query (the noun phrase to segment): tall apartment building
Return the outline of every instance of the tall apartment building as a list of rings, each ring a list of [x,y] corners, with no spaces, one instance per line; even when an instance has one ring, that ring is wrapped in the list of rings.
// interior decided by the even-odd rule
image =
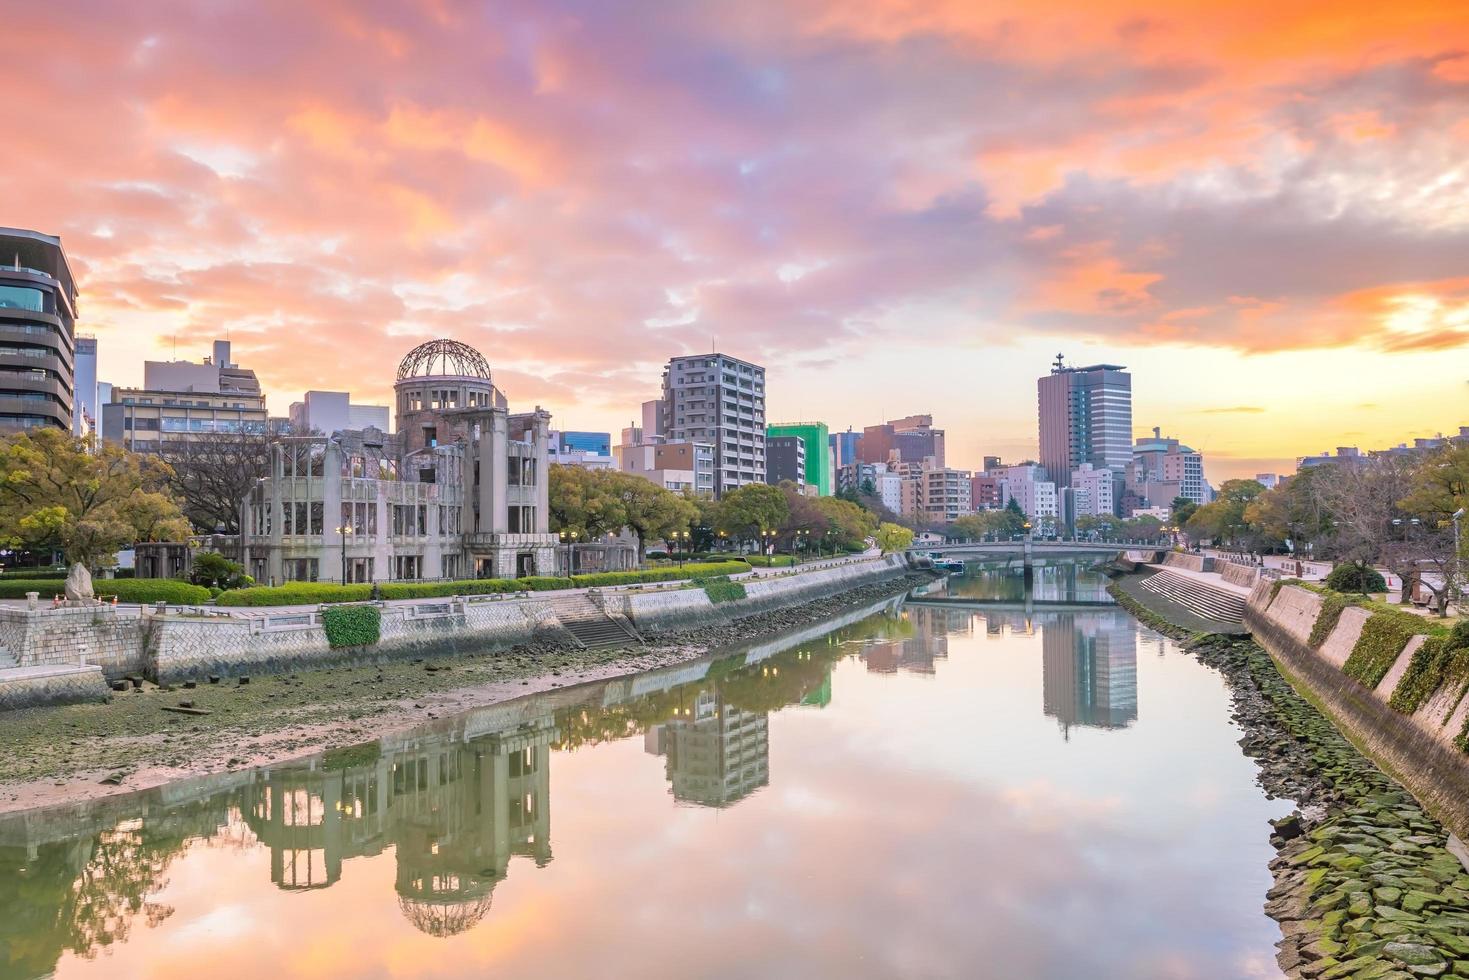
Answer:
[[[1131,489],[1149,507],[1171,507],[1173,499],[1181,496],[1201,505],[1210,501],[1204,474],[1202,455],[1174,438],[1161,436],[1161,429],[1154,427],[1152,438],[1140,438],[1134,444]]]
[[[162,452],[166,443],[191,443],[216,434],[266,434],[284,427],[269,418],[259,383],[253,371],[242,368],[230,360],[230,342],[215,341],[212,354],[199,363],[186,361],[144,362],[144,385],[140,388],[113,386],[109,403],[102,406],[102,437],[138,452]]]
[[[766,476],[765,368],[721,353],[672,357],[664,371],[660,427],[669,442],[711,442],[715,448],[715,495],[753,483],[764,483]]]
[[[1097,468],[1089,463],[1084,463],[1072,472],[1071,487],[1073,503],[1072,517],[1112,515],[1116,513],[1116,502],[1114,498],[1115,477],[1110,470]]]
[[[390,409],[385,405],[364,405],[351,402],[350,393],[312,390],[304,393],[302,401],[293,403],[288,411],[292,433],[301,435],[318,432],[328,436],[339,431],[375,428],[387,433],[391,431]]]
[[[824,422],[811,423],[796,423],[772,424],[767,427],[767,441],[776,437],[794,437],[802,440],[805,472],[804,483],[815,486],[819,496],[830,496],[833,492],[833,456],[828,428]],[[770,449],[767,443],[767,466],[770,462]],[[780,482],[776,480],[767,480],[772,483]]]
[[[864,428],[860,443],[861,461],[874,463],[901,462],[920,463],[931,456],[937,469],[945,467],[945,430],[933,428],[933,417],[929,415],[915,415]]]
[[[808,458],[806,454],[806,443],[801,438],[792,435],[780,436],[767,435],[766,446],[767,459],[766,482],[773,486],[785,481],[791,482],[803,489],[810,481],[808,471]]]
[[[969,471],[945,468],[923,468],[916,474],[917,492],[916,505],[919,519],[932,524],[949,524],[960,517],[974,512],[972,501],[972,475]]]
[[[1025,514],[1033,520],[1044,518],[1055,518],[1059,516],[1059,503],[1056,483],[1050,479],[1045,468],[1033,463],[1023,463],[992,470],[989,475],[997,477],[1000,482],[1002,506],[1007,506],[1013,498]]]
[[[0,434],[49,425],[73,432],[76,343],[75,330],[77,293],[72,272],[59,238],[28,230],[0,227]]]

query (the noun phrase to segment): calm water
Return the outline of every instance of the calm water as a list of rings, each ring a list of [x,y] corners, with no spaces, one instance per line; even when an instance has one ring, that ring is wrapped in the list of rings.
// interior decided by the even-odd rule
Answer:
[[[0,819],[0,969],[6,977],[459,977],[1273,977],[1277,926],[1260,911],[1270,881],[1267,819],[1290,809],[1255,788],[1253,765],[1239,753],[1223,681],[1106,601],[1097,579],[1073,568],[1039,570],[1028,609],[1019,576],[978,573],[917,598],[778,644],[614,683],[583,686],[471,713],[422,731],[299,764],[181,784],[96,807]]]

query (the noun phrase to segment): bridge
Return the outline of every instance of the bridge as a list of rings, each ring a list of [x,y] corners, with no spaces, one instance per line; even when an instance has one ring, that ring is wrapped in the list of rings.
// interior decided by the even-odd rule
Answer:
[[[1130,547],[1127,543],[1105,542],[1035,540],[1028,536],[1020,540],[1004,541],[984,541],[968,543],[950,543],[928,549],[928,553],[940,558],[956,558],[970,561],[1021,562],[1028,580],[1034,566],[1078,558],[1091,558],[1099,560],[1125,553],[1138,555],[1137,560],[1152,560],[1157,549]],[[1149,555],[1148,559],[1140,558],[1145,553]]]

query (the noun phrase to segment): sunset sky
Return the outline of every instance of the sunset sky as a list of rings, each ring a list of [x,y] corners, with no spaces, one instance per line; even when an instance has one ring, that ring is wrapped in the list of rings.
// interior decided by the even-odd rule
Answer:
[[[214,337],[231,337],[237,361],[258,371],[278,415],[306,388],[350,389],[362,401],[388,401],[395,361],[419,340],[448,335],[481,348],[516,409],[545,405],[564,429],[619,429],[657,389],[667,356],[717,348],[768,365],[771,420],[821,419],[835,429],[926,411],[948,430],[951,466],[1035,453],[1035,380],[1055,354],[1131,367],[1137,431],[1159,425],[1206,453],[1210,480],[1294,467],[1289,458],[1344,443],[1376,447],[1469,424],[1469,5],[1441,0],[1199,3],[892,0],[670,3],[61,2],[8,5],[0,32],[5,81],[0,223],[62,235],[82,287],[80,328],[100,336],[102,379],[137,384],[143,358],[202,357]]]

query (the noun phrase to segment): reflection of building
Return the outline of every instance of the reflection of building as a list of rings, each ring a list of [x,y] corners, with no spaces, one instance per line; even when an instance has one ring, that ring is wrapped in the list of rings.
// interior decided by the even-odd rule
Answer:
[[[1095,615],[1060,613],[1046,617],[1042,624],[1044,713],[1057,719],[1064,731],[1073,725],[1106,728],[1125,727],[1137,718],[1136,632],[1120,612]]]
[[[948,658],[947,638],[950,633],[972,634],[974,617],[972,610],[913,605],[905,609],[904,615],[914,629],[904,638],[871,643],[863,647],[860,655],[868,671],[875,673],[890,673],[905,672],[931,675],[935,673],[935,661]]]
[[[549,747],[557,733],[548,716],[516,729],[468,741],[414,740],[371,759],[332,768],[330,757],[314,768],[261,771],[246,792],[245,821],[271,853],[271,881],[288,890],[324,888],[338,881],[343,860],[394,848],[397,865],[396,884],[401,910],[419,929],[434,935],[453,935],[473,925],[487,913],[494,885],[506,876],[511,856],[529,856],[542,866],[549,860]]]
[[[769,782],[769,744],[768,715],[741,710],[729,704],[717,690],[702,689],[670,720],[645,738],[645,747],[655,754],[666,754],[666,771],[675,800],[715,807],[730,806]]]

